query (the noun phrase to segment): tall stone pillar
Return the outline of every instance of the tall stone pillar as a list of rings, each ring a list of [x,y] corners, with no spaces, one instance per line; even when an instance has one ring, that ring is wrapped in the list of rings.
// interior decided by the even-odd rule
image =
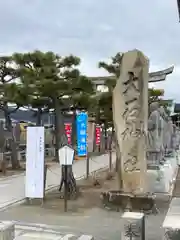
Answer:
[[[120,172],[124,191],[134,193],[141,193],[146,192],[146,139],[147,133],[148,111],[148,94],[149,64],[149,60],[143,53],[138,50],[133,50],[125,53],[124,54],[120,71],[120,76],[118,80],[115,88],[113,92],[113,116],[116,134],[120,150],[121,161],[119,170]]]

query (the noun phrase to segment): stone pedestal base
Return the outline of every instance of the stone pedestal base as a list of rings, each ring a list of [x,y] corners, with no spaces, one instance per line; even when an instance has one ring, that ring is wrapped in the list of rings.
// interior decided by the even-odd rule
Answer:
[[[121,239],[124,240],[132,239],[133,240],[145,240],[145,218],[143,213],[131,212],[125,212],[122,217],[123,223],[123,228],[121,234]]]
[[[107,192],[103,192],[101,193],[101,197],[104,208],[109,209],[107,210],[112,210],[121,211],[119,210],[138,211],[147,213],[151,213],[155,214],[158,213],[155,202],[155,195],[134,195],[130,193],[125,193],[121,191],[109,191]]]
[[[0,240],[13,240],[15,237],[15,227],[13,223],[7,222],[9,223],[5,222],[1,222],[0,225]]]
[[[163,193],[168,194],[170,195],[176,178],[178,167],[177,160],[176,156],[174,157],[170,157],[166,158],[164,163],[163,165],[159,165],[157,169],[155,167],[154,169],[152,168],[147,170],[147,179],[148,187],[147,191],[153,193]]]

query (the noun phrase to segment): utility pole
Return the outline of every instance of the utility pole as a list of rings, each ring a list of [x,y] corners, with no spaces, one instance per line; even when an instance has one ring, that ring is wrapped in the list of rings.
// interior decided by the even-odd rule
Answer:
[[[180,0],[177,0],[178,13],[179,17],[179,23],[180,21]]]

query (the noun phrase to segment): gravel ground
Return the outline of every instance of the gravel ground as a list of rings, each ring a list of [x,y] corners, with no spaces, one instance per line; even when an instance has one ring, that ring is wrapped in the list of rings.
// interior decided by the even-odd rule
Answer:
[[[107,240],[119,240],[122,224],[121,217],[121,213],[113,212],[109,212],[99,208],[94,208],[87,210],[82,214],[70,212],[66,214],[58,213],[58,209],[54,210],[44,209],[40,207],[26,206],[20,206],[5,211],[0,213],[1,220],[14,220],[20,223],[38,223],[58,226],[62,230],[60,231],[64,233],[83,234],[87,234],[92,235],[98,240],[102,239]],[[150,215],[146,217],[146,240],[155,240],[162,239],[162,231],[161,227],[167,210],[167,206],[161,206],[160,212],[157,216]]]
[[[92,178],[90,181],[82,181],[78,182],[82,193],[78,200],[68,202],[68,212],[64,214],[63,201],[59,198],[59,194],[57,190],[46,195],[46,200],[42,206],[39,201],[34,201],[31,205],[25,204],[19,205],[0,212],[0,220],[14,220],[20,223],[27,223],[55,225],[64,233],[71,233],[79,235],[82,234],[93,235],[98,240],[104,239],[105,240],[119,240],[121,232],[122,222],[121,218],[122,212],[107,211],[102,208],[99,196],[100,192],[109,189],[116,189],[117,184],[116,179],[108,181],[104,181],[101,173],[101,180],[98,175],[101,186],[91,187],[94,182]],[[158,215],[146,215],[146,240],[155,240],[162,239],[162,229],[161,227],[167,211],[169,203],[166,201],[162,201],[158,200],[157,206],[160,211]],[[105,171],[102,175],[105,176]]]

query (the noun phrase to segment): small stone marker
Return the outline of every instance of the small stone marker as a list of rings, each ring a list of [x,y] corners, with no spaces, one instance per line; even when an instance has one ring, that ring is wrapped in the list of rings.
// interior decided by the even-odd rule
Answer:
[[[123,221],[123,226],[121,238],[122,240],[126,240],[130,239],[135,240],[145,240],[145,218],[143,213],[133,212],[125,212],[122,217]]]
[[[11,222],[0,222],[0,240],[13,240],[15,237],[15,227],[13,223]]]

